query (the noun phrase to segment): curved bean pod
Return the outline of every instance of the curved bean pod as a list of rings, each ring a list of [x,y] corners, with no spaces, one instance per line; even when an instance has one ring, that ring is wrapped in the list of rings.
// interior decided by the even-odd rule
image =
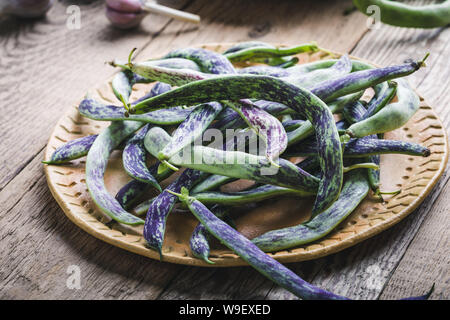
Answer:
[[[352,69],[352,63],[347,55],[343,55],[335,64],[328,68],[319,69],[312,71],[308,73],[297,75],[299,74],[295,74],[283,79],[289,82],[304,88],[308,89],[313,87],[324,81],[332,79],[339,76],[345,75],[350,73]]]
[[[355,102],[348,104],[343,108],[342,113],[343,116],[346,121],[353,124],[357,122],[362,119],[367,110],[366,109],[360,101],[355,101]]]
[[[170,142],[158,153],[157,157],[161,160],[166,160],[187,146],[194,142],[195,139],[201,136],[211,123],[222,110],[222,105],[216,102],[212,102],[197,106],[194,111],[191,112],[184,122],[182,122],[172,135]]]
[[[126,110],[125,108],[112,105],[107,105],[91,98],[85,98],[78,107],[79,113],[88,118],[100,121],[118,121],[129,120],[162,125],[169,125],[178,124],[185,120],[194,108],[189,108],[177,107],[136,115],[129,115],[128,118],[125,114]]]
[[[343,176],[342,151],[337,130],[332,113],[322,101],[308,91],[273,77],[251,75],[229,75],[190,83],[155,98],[151,98],[136,105],[129,112],[141,113],[153,108],[157,109],[177,105],[229,99],[236,100],[248,98],[253,98],[278,102],[285,104],[308,118],[315,126],[316,136],[320,146],[319,157],[323,174],[313,211],[317,214],[330,205],[338,196],[342,183]],[[221,172],[212,172],[225,175]]]
[[[202,172],[195,170],[187,169],[159,195],[150,204],[144,226],[143,235],[149,247],[160,252],[160,257],[162,260],[162,246],[164,238],[166,222],[167,218],[173,207],[177,199],[177,197],[168,191],[179,193],[182,187],[189,189],[202,175]]]
[[[264,75],[276,77],[287,77],[291,74],[290,73],[289,71],[283,68],[271,66],[253,66],[244,68],[236,70],[240,74],[249,74]]]
[[[149,125],[145,125],[142,129],[128,140],[124,149],[122,156],[123,166],[125,171],[133,178],[139,181],[147,183],[154,187],[161,192],[162,190],[160,186],[155,178],[151,173],[147,167],[146,162],[146,154],[144,146],[144,139],[149,129]]]
[[[376,93],[369,103],[367,105],[367,110],[361,119],[365,119],[371,117],[387,105],[394,97],[396,93],[397,89],[397,83],[393,81],[389,81],[386,83],[381,83],[386,85],[382,87],[380,91]]]
[[[283,153],[287,146],[288,140],[285,129],[278,119],[256,106],[251,102],[241,101],[242,103],[232,107],[236,112],[240,114],[249,127],[254,130],[259,137],[263,140],[266,146],[265,154],[272,163],[282,153]]]
[[[402,79],[397,79],[397,92],[398,102],[390,103],[374,115],[359,122],[353,124],[347,129],[347,133],[352,137],[362,137],[373,134],[382,133],[394,130],[404,125],[415,113],[419,107],[419,98],[415,92],[411,88],[406,80]]]
[[[223,52],[224,55],[234,52],[253,47],[259,47],[276,48],[272,45],[261,41],[244,41],[246,42],[241,42],[234,45],[229,48]]]
[[[210,50],[198,48],[183,48],[181,49],[177,49],[172,51],[165,56],[165,58],[175,58],[173,57],[183,58],[195,61],[195,63],[199,66],[201,71],[208,73],[217,74],[231,74],[236,73],[235,68],[227,58],[220,54]]]
[[[249,61],[258,61],[265,58],[272,58],[288,56],[306,52],[315,52],[319,50],[319,49],[316,43],[308,43],[297,46],[284,48],[285,47],[274,48],[263,46],[243,48],[243,49],[236,51],[223,54],[229,60],[232,62]]]
[[[178,195],[181,201],[185,203],[196,218],[204,225],[206,229],[222,243],[262,274],[282,287],[303,299],[349,299],[316,287],[306,282],[290,270],[265,253],[243,235],[218,218],[204,205],[193,197],[188,196],[183,189],[184,194]],[[406,299],[425,299],[431,294],[431,289],[426,295],[418,297],[412,297]]]
[[[42,163],[47,164],[59,164],[68,162],[82,157],[87,155],[92,145],[96,139],[98,135],[90,135],[70,141],[55,150],[48,161],[42,161]]]
[[[344,157],[354,158],[365,157],[373,155],[386,154],[403,154],[415,156],[422,156],[426,157],[430,155],[430,150],[427,148],[419,144],[410,142],[394,140],[386,140],[368,137],[363,137],[365,138],[351,139],[345,144]],[[286,151],[284,155],[289,157],[300,156],[312,156],[317,155],[317,147],[315,141],[312,139],[308,139],[299,144],[289,147]]]
[[[169,162],[173,164],[214,174],[222,175],[242,179],[253,180],[262,183],[275,185],[290,188],[312,194],[316,193],[319,182],[317,178],[302,170],[290,162],[281,158],[278,161],[278,167],[273,164],[265,157],[259,156],[238,151],[225,151],[208,147],[198,146],[193,146],[188,158],[184,155],[176,155],[170,158]]]
[[[338,199],[326,210],[317,216],[305,223],[296,226],[270,231],[252,239],[252,243],[265,252],[272,252],[291,248],[314,241],[323,237],[331,231],[352,212],[357,206],[366,196],[369,190],[368,182],[363,170],[353,170],[348,174],[340,195]]]
[[[191,190],[193,194],[207,191],[214,190],[227,183],[237,180],[237,178],[229,177],[227,176],[217,175],[213,174],[215,175],[211,175],[204,180],[194,186]]]
[[[133,133],[142,127],[145,124],[135,121],[115,121],[99,135],[91,147],[88,153],[86,163],[86,184],[93,200],[101,210],[115,220],[125,224],[136,225],[145,223],[142,219],[138,218],[124,210],[116,199],[110,195],[106,188],[104,181],[104,174],[109,157],[112,151],[124,140]],[[164,91],[164,86],[155,86],[152,91],[156,96]]]
[[[214,192],[214,191],[195,193],[191,193],[195,198],[205,204],[237,205],[261,201],[280,195],[294,195],[302,197],[311,196],[311,194],[292,189],[271,185],[263,185],[261,186],[255,187],[248,190],[236,192]]]
[[[116,194],[115,198],[124,209],[127,210],[132,207],[137,198],[144,194],[148,190],[150,186],[148,183],[143,182],[133,179],[122,187]]]

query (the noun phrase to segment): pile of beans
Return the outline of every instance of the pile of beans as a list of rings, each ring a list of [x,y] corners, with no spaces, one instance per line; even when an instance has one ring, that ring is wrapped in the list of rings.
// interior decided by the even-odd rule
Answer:
[[[295,54],[320,51],[315,42],[287,48],[278,48],[262,42],[243,42],[232,47],[221,54],[200,48],[186,48],[174,50],[162,58],[138,62],[132,61],[133,51],[127,61],[115,61],[110,64],[123,69],[113,78],[112,87],[119,105],[107,105],[88,96],[79,105],[79,113],[91,119],[112,122],[103,132],[71,141],[56,150],[45,164],[61,164],[87,155],[86,166],[86,183],[92,199],[103,212],[118,222],[131,225],[144,225],[143,234],[150,250],[157,250],[161,256],[167,218],[176,204],[189,210],[200,221],[189,240],[193,256],[210,263],[210,236],[214,237],[267,277],[303,299],[341,299],[345,298],[312,286],[265,253],[291,248],[323,238],[344,220],[370,192],[381,198],[379,168],[381,154],[393,153],[427,157],[431,151],[415,143],[383,139],[383,133],[403,126],[418,110],[419,98],[403,78],[423,67],[425,59],[382,68],[351,59],[347,56],[298,65]],[[230,208],[262,201],[280,195],[315,198],[310,220],[299,225],[267,232],[249,240],[232,227]],[[132,179],[114,197],[108,193],[104,181],[104,174],[111,151],[122,148],[123,168]],[[255,185],[238,192],[222,192],[220,187],[238,179],[253,180]],[[197,141],[211,132],[223,133],[228,130],[239,133],[220,142]],[[151,90],[134,102],[130,102],[132,87],[138,83],[148,83]],[[181,168],[185,169],[164,190],[159,184]],[[149,193],[149,187],[158,190],[159,195],[140,203],[135,203]],[[288,160],[299,156],[305,159],[297,164]],[[238,69],[232,63],[253,65]],[[156,158],[156,163],[147,166],[150,157]],[[371,89],[373,97],[362,95]],[[426,299],[427,295],[412,299]],[[250,148],[256,144],[256,152]]]

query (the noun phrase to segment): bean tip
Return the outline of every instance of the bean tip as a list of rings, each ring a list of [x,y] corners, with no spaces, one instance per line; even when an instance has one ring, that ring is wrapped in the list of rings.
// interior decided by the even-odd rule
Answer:
[[[423,156],[426,157],[430,156],[431,154],[431,153],[430,149],[426,148],[423,153]]]

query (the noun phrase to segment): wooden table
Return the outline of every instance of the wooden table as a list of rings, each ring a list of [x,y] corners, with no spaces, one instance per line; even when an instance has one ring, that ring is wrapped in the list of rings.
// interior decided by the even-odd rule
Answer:
[[[431,52],[427,68],[408,77],[439,114],[448,130],[450,126],[450,67],[450,29],[416,30],[383,26],[377,30],[367,30],[365,16],[357,12],[344,16],[343,11],[351,5],[351,1],[293,1],[231,0],[227,1],[189,0],[161,1],[167,5],[202,15],[203,24],[199,27],[153,15],[147,17],[139,29],[129,32],[112,29],[105,17],[103,1],[83,1],[81,5],[81,30],[71,30],[66,27],[66,9],[73,1],[61,0],[51,9],[45,20],[23,21],[8,17],[0,17],[0,99],[1,103],[0,154],[0,299],[291,299],[296,298],[270,282],[249,267],[205,269],[158,262],[125,251],[105,243],[87,234],[68,220],[53,198],[47,186],[41,162],[48,137],[58,118],[90,88],[112,74],[114,70],[103,63],[115,57],[125,58],[132,47],[138,47],[140,57],[165,52],[173,48],[211,42],[254,40],[291,44],[314,40],[322,46],[368,59],[381,65],[399,63],[409,57],[420,58],[426,52]],[[393,228],[342,252],[318,260],[288,265],[298,274],[315,285],[355,299],[392,299],[424,293],[436,282],[436,289],[431,298],[446,299],[450,298],[449,255],[449,173],[448,169],[431,193],[417,210]],[[69,289],[66,285],[70,265],[77,265],[81,273],[81,289]]]

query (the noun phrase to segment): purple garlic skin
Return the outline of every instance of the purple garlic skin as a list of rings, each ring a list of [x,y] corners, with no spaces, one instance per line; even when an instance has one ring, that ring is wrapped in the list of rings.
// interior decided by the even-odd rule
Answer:
[[[128,29],[137,27],[145,16],[145,12],[141,8],[141,4],[139,0],[106,0],[106,16],[112,24],[114,26],[120,29]]]
[[[6,2],[4,9],[5,12],[19,17],[28,18],[36,18],[44,16],[53,4],[54,0],[1,0]]]

